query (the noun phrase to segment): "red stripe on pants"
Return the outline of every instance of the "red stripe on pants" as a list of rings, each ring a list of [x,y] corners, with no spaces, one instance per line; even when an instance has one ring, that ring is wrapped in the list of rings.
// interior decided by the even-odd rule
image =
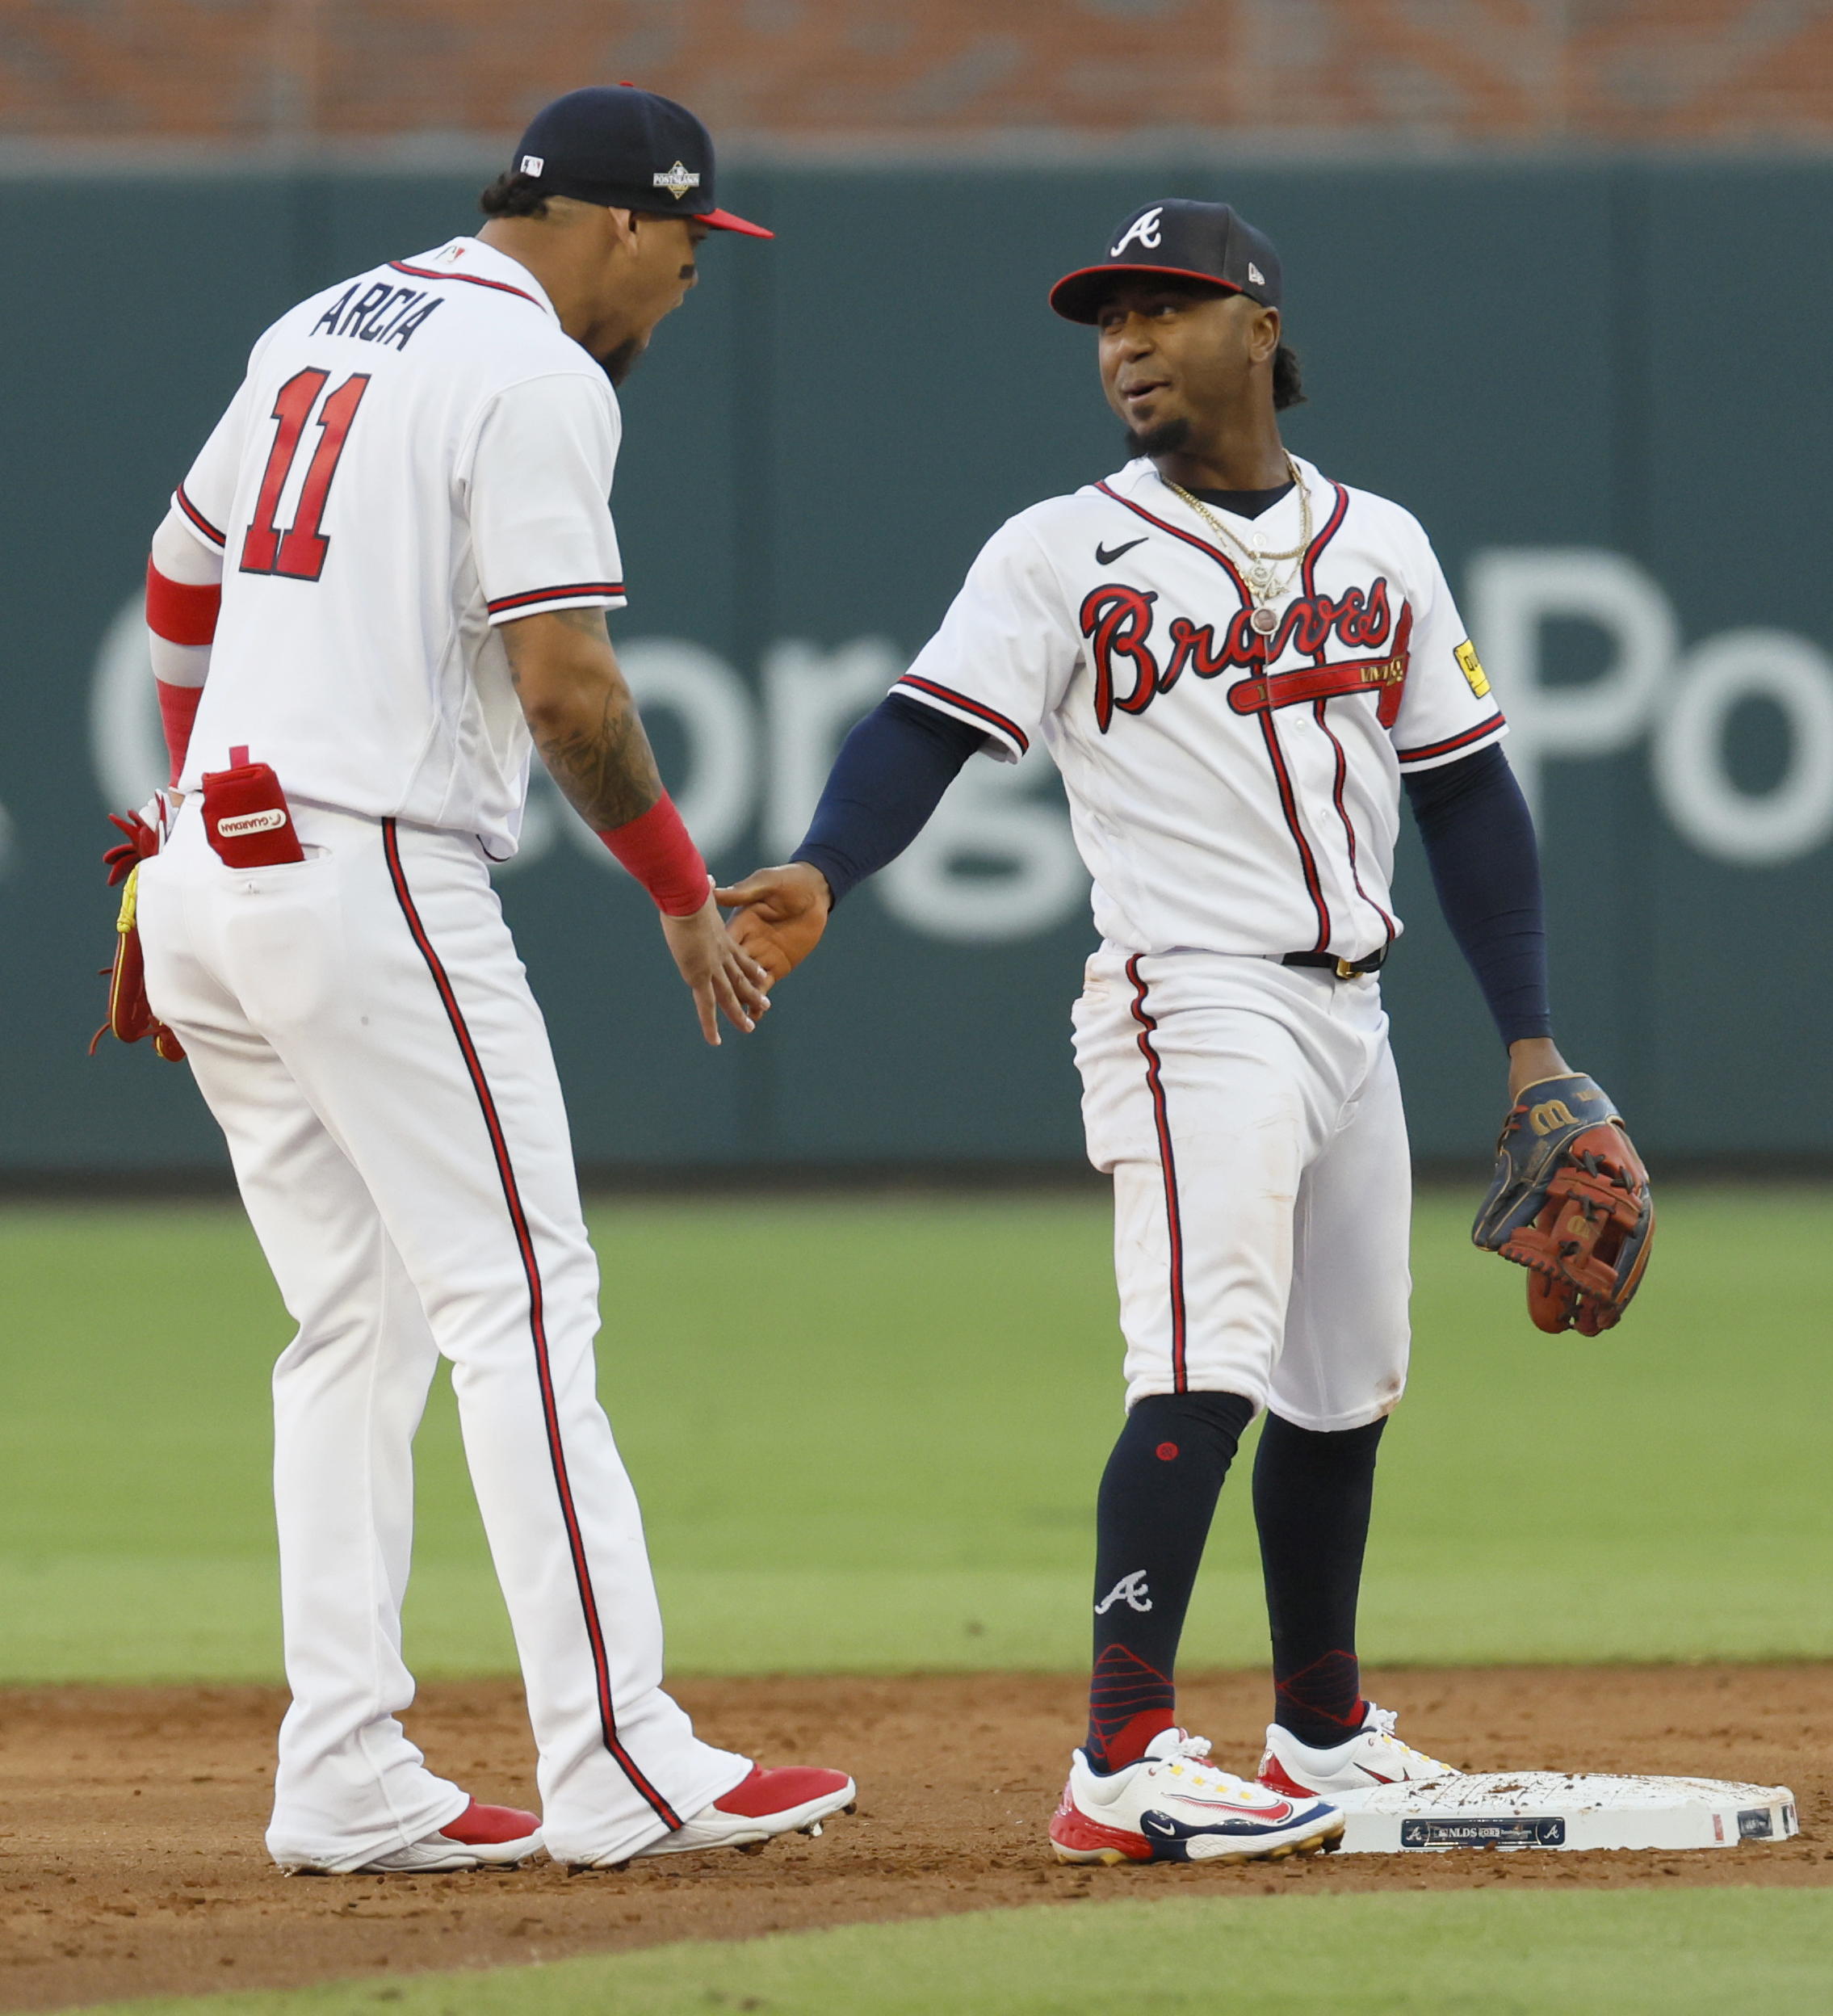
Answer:
[[[1147,985],[1140,972],[1140,955],[1135,955],[1127,961],[1126,972],[1136,990],[1130,1010],[1141,1027],[1137,1044],[1147,1064],[1147,1084],[1151,1094],[1164,1183],[1169,1250],[1169,1290],[1172,1319],[1174,1390],[1181,1393],[1188,1390],[1186,1372],[1186,1321],[1181,1216],[1174,1154],[1160,1059],[1151,1040],[1158,1026],[1146,1008]]]
[[[682,1821],[640,1771],[619,1740],[603,1636],[562,1446],[545,1329],[543,1290],[538,1261],[501,1122],[478,1055],[451,983],[413,901],[401,863],[394,819],[381,821],[384,850],[393,888],[413,940],[429,969],[458,1044],[482,1113],[528,1286],[531,1329],[549,1452],[593,1659],[602,1729],[606,1748],[639,1792],[672,1832]]]

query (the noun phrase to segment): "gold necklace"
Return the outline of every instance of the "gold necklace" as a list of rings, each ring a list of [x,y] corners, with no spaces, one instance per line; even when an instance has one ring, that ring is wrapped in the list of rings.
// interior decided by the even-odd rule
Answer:
[[[1198,498],[1160,472],[1160,481],[1185,501],[1220,539],[1231,545],[1243,556],[1247,582],[1254,605],[1249,616],[1250,626],[1261,636],[1269,636],[1277,627],[1277,618],[1271,604],[1289,590],[1298,566],[1311,544],[1313,524],[1309,490],[1290,453],[1286,459],[1292,481],[1298,488],[1301,501],[1301,539],[1294,548],[1282,552],[1267,551],[1258,535],[1253,535],[1251,545],[1232,533]],[[1278,564],[1291,562],[1283,578],[1275,579],[1273,569]]]

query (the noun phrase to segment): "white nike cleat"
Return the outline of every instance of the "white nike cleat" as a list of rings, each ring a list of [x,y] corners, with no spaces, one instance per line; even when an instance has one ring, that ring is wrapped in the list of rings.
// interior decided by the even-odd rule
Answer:
[[[1462,1775],[1450,1766],[1404,1743],[1394,1734],[1398,1715],[1368,1702],[1362,1728],[1343,1743],[1326,1749],[1307,1746],[1277,1724],[1267,1728],[1265,1749],[1258,1770],[1258,1782],[1265,1789],[1293,1796],[1324,1796],[1336,1801],[1386,1785]]]
[[[1156,1736],[1141,1761],[1108,1774],[1095,1774],[1081,1749],[1073,1752],[1071,1774],[1048,1833],[1056,1859],[1067,1863],[1116,1864],[1123,1861],[1239,1862],[1328,1851],[1340,1844],[1344,1823],[1340,1812],[1307,1795],[1292,1797],[1227,1773],[1206,1762],[1210,1743],[1175,1728]]]

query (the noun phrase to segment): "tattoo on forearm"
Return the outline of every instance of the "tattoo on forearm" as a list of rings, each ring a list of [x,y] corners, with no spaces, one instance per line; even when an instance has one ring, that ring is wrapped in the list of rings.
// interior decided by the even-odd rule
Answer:
[[[597,831],[610,830],[641,816],[658,801],[664,788],[636,706],[621,680],[606,697],[600,719],[535,733],[543,762],[567,799]],[[601,644],[608,644],[602,612],[596,608],[556,611],[549,617]],[[511,676],[519,688],[516,649],[511,643]]]
[[[567,798],[596,830],[607,830],[625,825],[652,808],[661,796],[662,785],[636,707],[626,693],[608,697],[601,720],[594,726],[551,735],[539,744],[542,758]]]

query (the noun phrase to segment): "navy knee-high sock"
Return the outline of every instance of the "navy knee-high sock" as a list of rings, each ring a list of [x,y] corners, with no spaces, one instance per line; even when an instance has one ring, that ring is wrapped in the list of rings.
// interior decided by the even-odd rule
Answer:
[[[1085,1752],[1094,1770],[1109,1772],[1138,1760],[1153,1737],[1175,1723],[1174,1666],[1178,1643],[1219,1493],[1254,1407],[1245,1397],[1220,1392],[1147,1396],[1133,1406],[1105,1468],[1098,1497],[1094,1649]]]
[[[1253,1493],[1272,1636],[1276,1721],[1309,1746],[1332,1748],[1361,1728],[1365,1712],[1356,1648],[1357,1605],[1371,1506],[1377,1453],[1386,1420],[1338,1433],[1304,1430],[1269,1413],[1263,1427],[1254,1469]]]

